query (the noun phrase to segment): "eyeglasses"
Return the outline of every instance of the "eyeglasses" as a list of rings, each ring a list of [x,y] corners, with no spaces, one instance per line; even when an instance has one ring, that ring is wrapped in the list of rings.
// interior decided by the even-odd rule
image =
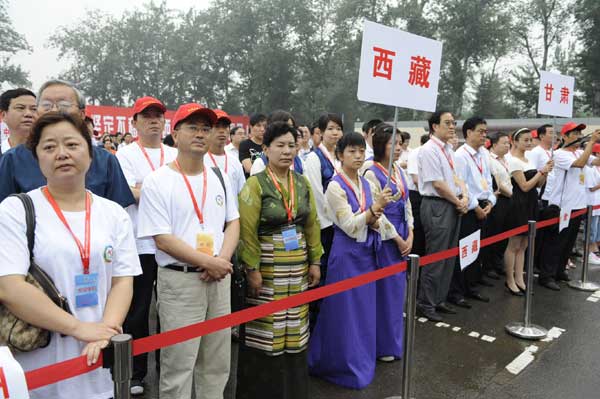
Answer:
[[[205,126],[199,126],[189,125],[185,128],[191,132],[194,133],[203,132],[201,133],[209,134],[211,131],[211,127]]]
[[[45,100],[46,101],[41,101],[39,104],[39,108],[45,111],[49,111],[51,110],[56,106],[57,110],[60,111],[67,111],[72,108],[74,104],[68,101],[60,101],[56,102]]]

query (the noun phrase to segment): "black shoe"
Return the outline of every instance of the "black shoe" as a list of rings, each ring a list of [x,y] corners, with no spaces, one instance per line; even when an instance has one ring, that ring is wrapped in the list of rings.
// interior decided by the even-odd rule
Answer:
[[[463,298],[457,300],[453,299],[448,299],[448,303],[449,302],[453,304],[462,308],[469,309],[473,308],[472,307],[472,306],[468,301]]]
[[[417,316],[422,317],[424,317],[433,322],[442,322],[443,320],[442,316],[439,315],[436,311],[428,310],[423,309],[417,306],[416,311]]]
[[[513,291],[508,285],[509,284],[505,283],[505,287],[508,292],[512,295],[517,296],[524,296],[524,294],[519,288],[517,291]]]
[[[559,281],[563,281],[567,282],[572,280],[571,279],[567,273],[567,272],[564,271],[559,273],[556,276],[556,280]]]
[[[494,287],[494,284],[489,281],[483,278],[477,283],[480,285],[488,287]]]
[[[478,292],[471,292],[466,295],[469,298],[474,299],[479,301],[488,303],[490,301],[489,297],[487,297]]]
[[[443,302],[436,306],[436,311],[440,313],[449,314],[455,314],[457,313],[455,309],[448,304]]]
[[[539,284],[542,286],[555,291],[560,291],[560,286],[553,280],[549,279],[549,280],[540,281]]]
[[[496,269],[495,272],[500,276],[505,276],[506,274],[505,270],[501,269]]]
[[[491,270],[486,273],[486,275],[487,277],[492,279],[495,280],[500,280],[501,278],[499,274],[494,270]]]

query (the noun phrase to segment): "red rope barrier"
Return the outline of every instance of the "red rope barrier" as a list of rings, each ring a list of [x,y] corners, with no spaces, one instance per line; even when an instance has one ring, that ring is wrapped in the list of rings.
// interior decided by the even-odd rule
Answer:
[[[286,298],[257,306],[219,317],[133,341],[133,356],[138,355],[176,344],[266,316],[292,307],[296,307],[322,298],[330,296],[406,271],[407,263],[403,262],[318,288],[309,290]],[[87,367],[85,355],[27,372],[26,377],[27,384],[30,390],[55,383],[70,378],[87,373],[102,366],[102,358],[93,366]],[[447,250],[421,257],[420,267],[457,256],[459,248],[455,247]],[[485,239],[481,241],[481,248],[528,231],[528,226],[524,225]],[[559,217],[548,220],[537,222],[535,226],[539,229],[559,223]],[[576,217],[587,213],[587,208],[573,213],[570,217]],[[599,205],[592,209],[600,209]]]

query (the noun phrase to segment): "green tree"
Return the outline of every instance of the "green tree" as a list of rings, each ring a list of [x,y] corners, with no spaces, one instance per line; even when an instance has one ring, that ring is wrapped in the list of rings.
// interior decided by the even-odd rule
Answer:
[[[28,73],[22,69],[22,66],[11,64],[11,56],[21,51],[31,52],[31,48],[27,42],[24,36],[20,34],[15,30],[7,12],[8,4],[8,0],[0,0],[0,85],[5,82],[17,86],[30,86],[29,77]]]
[[[577,60],[580,73],[580,82],[575,83],[577,87],[585,93],[585,101],[589,108],[589,112],[595,116],[600,115],[600,6],[600,2],[593,0],[578,0],[575,5],[575,17],[578,24],[578,37],[582,44]]]

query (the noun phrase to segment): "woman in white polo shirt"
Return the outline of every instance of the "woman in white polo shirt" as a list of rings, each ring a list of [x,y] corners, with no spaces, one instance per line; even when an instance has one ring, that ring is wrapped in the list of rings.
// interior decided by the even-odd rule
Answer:
[[[16,353],[16,359],[26,371],[42,367],[85,354],[89,365],[96,362],[100,352],[108,343],[110,337],[119,333],[130,304],[133,290],[133,276],[141,273],[130,219],[120,205],[91,193],[85,189],[85,177],[93,155],[90,137],[83,122],[68,115],[49,113],[40,118],[34,126],[28,143],[47,181],[47,186],[29,192],[36,211],[34,258],[37,263],[53,280],[60,293],[67,298],[72,315],[57,307],[43,292],[24,281],[30,264],[26,233],[25,211],[20,199],[9,197],[0,204],[0,257],[3,261],[0,270],[0,301],[18,317],[35,325],[53,332],[49,346],[26,353]],[[105,399],[113,397],[113,386],[108,369],[97,369],[92,372],[32,391],[31,398],[70,398]]]

